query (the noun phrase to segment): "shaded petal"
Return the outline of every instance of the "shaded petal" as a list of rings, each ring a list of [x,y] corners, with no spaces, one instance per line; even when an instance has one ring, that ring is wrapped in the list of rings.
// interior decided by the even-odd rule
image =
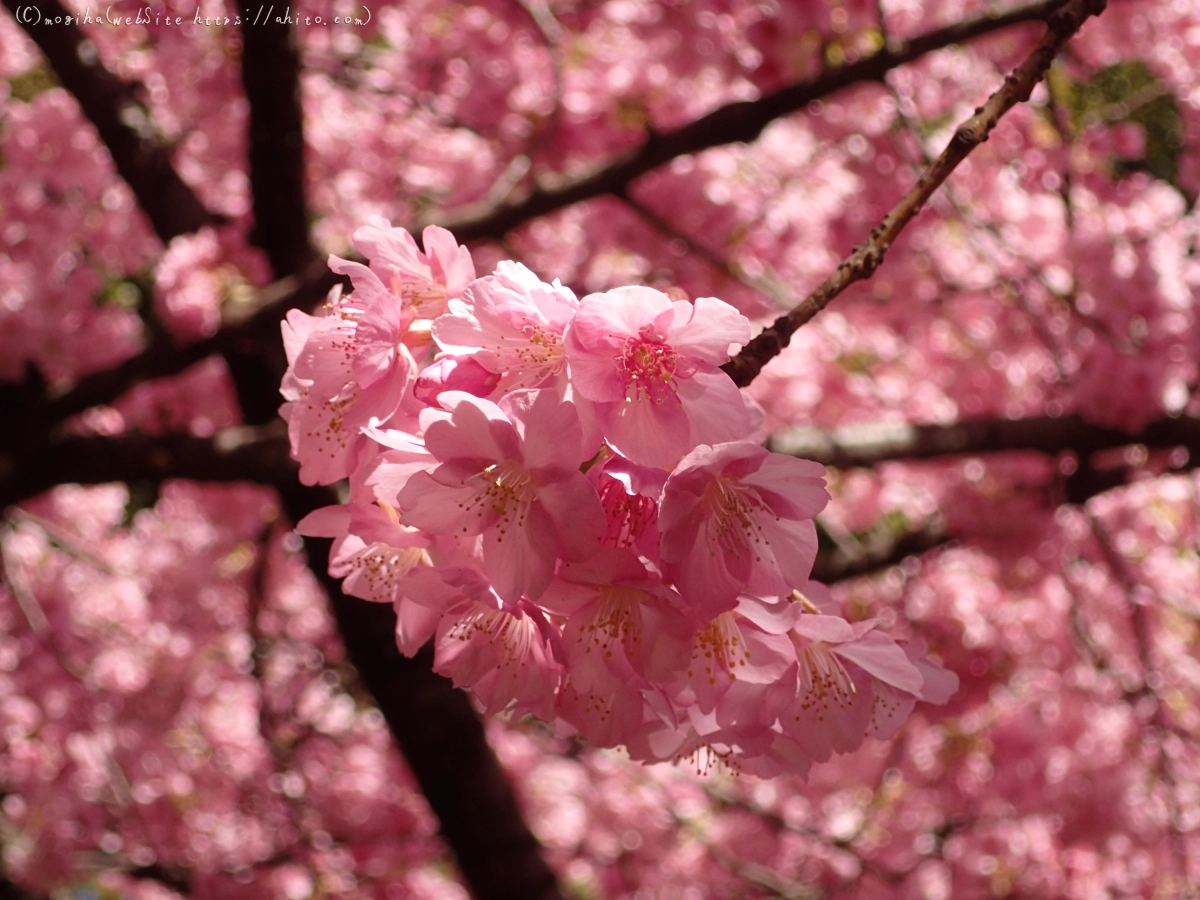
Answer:
[[[720,365],[728,361],[732,353],[749,342],[751,335],[750,321],[730,304],[713,297],[699,297],[690,303],[678,300],[674,305],[676,312],[675,323],[666,340],[682,355],[701,360],[712,365]]]
[[[690,428],[688,452],[700,445],[712,445],[742,440],[749,431],[749,414],[740,390],[725,373],[703,364],[691,378],[680,379],[676,382],[679,399],[687,416]]]
[[[605,404],[600,408],[601,422],[606,441],[625,457],[642,465],[667,467],[674,464],[690,450],[690,424],[684,408],[677,402],[669,401],[659,404],[648,398],[636,398]]]
[[[921,673],[897,643],[885,634],[872,630],[854,641],[840,644],[831,648],[833,652],[851,661],[879,680],[914,695],[919,694],[925,682]]]
[[[397,498],[403,523],[437,534],[478,535],[491,524],[497,516],[489,505],[479,503],[478,498],[488,483],[481,481],[476,484],[464,484],[457,488],[439,483],[429,472],[420,471],[410,477]]]
[[[557,544],[565,560],[578,561],[592,557],[600,548],[600,541],[605,529],[605,515],[598,496],[588,479],[577,471],[565,471],[553,480],[539,483],[536,505],[542,507],[552,522],[557,536]]]
[[[536,502],[514,516],[511,525],[502,530],[498,525],[488,528],[483,534],[483,550],[485,570],[497,595],[508,604],[515,604],[524,595],[536,600],[547,589],[553,576],[556,559],[556,540],[554,524],[544,509]]]

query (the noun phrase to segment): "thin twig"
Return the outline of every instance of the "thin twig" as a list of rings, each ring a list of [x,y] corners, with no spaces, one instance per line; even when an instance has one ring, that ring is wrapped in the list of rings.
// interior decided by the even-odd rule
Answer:
[[[1103,450],[1140,444],[1152,449],[1186,447],[1192,460],[1200,460],[1200,418],[1191,416],[1167,417],[1151,423],[1135,433],[1095,425],[1078,416],[975,420],[944,425],[914,425],[904,422],[855,425],[829,431],[813,428],[796,427],[779,433],[768,443],[771,450],[812,460],[837,468],[873,467],[881,463],[1011,451],[1031,451],[1054,455],[1071,451],[1082,457]]]
[[[1101,12],[1107,0],[1072,0],[1047,18],[1047,32],[1030,55],[971,117],[958,128],[943,152],[925,171],[914,186],[862,243],[841,263],[832,275],[797,306],[757,336],[723,368],[740,387],[749,385],[765,365],[785,348],[796,330],[810,320],[850,285],[873,274],[898,236],[945,180],[976,146],[985,141],[1003,114],[1019,102],[1027,100],[1057,54],[1088,18]]]

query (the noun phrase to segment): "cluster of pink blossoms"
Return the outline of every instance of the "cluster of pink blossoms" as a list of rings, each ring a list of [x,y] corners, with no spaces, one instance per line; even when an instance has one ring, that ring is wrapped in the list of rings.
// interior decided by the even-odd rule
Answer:
[[[825,588],[808,580],[818,545],[813,518],[828,502],[821,465],[768,451],[748,439],[760,414],[718,367],[751,338],[749,320],[715,297],[676,301],[653,288],[630,286],[578,298],[558,281],[547,285],[522,264],[505,261],[490,275],[476,279],[470,254],[444,229],[426,228],[423,253],[409,234],[378,218],[353,236],[368,265],[332,258],[332,269],[351,277],[353,294],[332,294],[322,316],[291,312],[283,330],[290,366],[282,387],[292,446],[306,484],[350,480],[350,503],[313,512],[298,525],[302,533],[336,538],[330,569],[351,595],[396,605],[398,647],[409,656],[433,638],[436,670],[471,690],[488,714],[534,715],[600,746],[625,745],[636,760],[660,761],[705,755],[751,773],[806,772],[812,762],[855,750],[867,735],[889,738],[919,699],[943,704],[958,686],[956,676],[925,660],[923,644],[895,642],[872,621],[847,622]]]

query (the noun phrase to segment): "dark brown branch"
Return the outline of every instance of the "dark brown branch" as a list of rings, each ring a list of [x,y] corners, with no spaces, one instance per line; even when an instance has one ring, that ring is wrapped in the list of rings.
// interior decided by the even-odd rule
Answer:
[[[27,892],[14,882],[0,874],[0,900],[37,900],[34,894]]]
[[[40,0],[36,7],[21,6],[18,0],[3,0],[4,4],[45,55],[64,87],[75,96],[85,116],[92,122],[110,153],[119,174],[130,186],[160,239],[165,243],[179,235],[191,232],[219,220],[206,210],[176,172],[166,149],[126,121],[145,117],[134,95],[134,87],[113,75],[101,63],[96,49],[77,24],[49,24],[48,19],[63,18],[70,22],[74,17],[56,0]]]
[[[1107,0],[1072,0],[1048,16],[1046,33],[1023,63],[1007,77],[1001,87],[958,128],[942,154],[927,167],[915,185],[872,232],[869,238],[852,252],[827,279],[796,307],[758,335],[733,359],[722,368],[740,387],[749,385],[765,365],[785,348],[796,330],[810,320],[850,285],[871,276],[903,229],[917,214],[937,189],[974,148],[985,141],[1003,114],[1015,105],[1028,99],[1034,87],[1044,76],[1053,60],[1086,20],[1104,10]]]
[[[555,877],[542,859],[539,844],[526,825],[511,788],[488,745],[481,722],[464,694],[432,671],[432,649],[426,646],[413,660],[400,655],[395,643],[396,616],[391,606],[347,597],[326,573],[330,540],[305,538],[309,562],[329,594],[338,625],[352,661],[376,701],[441,826],[441,832],[454,853],[464,877],[477,900],[561,900]],[[317,507],[338,502],[332,489],[305,488],[296,483],[282,491],[286,512],[293,522]]]
[[[240,5],[242,21],[242,79],[249,106],[249,176],[255,223],[249,240],[265,251],[276,277],[297,276],[315,261],[316,254],[309,242],[305,181],[303,122],[299,78],[299,59],[291,24],[243,0]],[[265,381],[277,385],[287,365],[280,344],[274,338],[225,347],[221,350],[237,386]],[[238,399],[246,423],[263,424],[275,418],[278,398],[239,389]]]
[[[772,450],[809,459],[838,468],[869,467],[885,461],[925,459],[947,456],[1025,450],[1053,454],[1071,451],[1083,456],[1099,451],[1138,444],[1156,448],[1186,447],[1193,458],[1200,459],[1200,418],[1189,417],[1167,418],[1151,423],[1135,434],[1090,424],[1077,416],[1035,417],[1013,420],[985,420],[944,425],[911,425],[905,424],[850,427],[829,432],[812,429],[792,429],[777,436],[769,443]]]
[[[244,0],[240,4],[242,23],[242,79],[249,106],[249,175],[255,222],[251,242],[265,251],[277,278],[300,273],[315,256],[309,241],[305,181],[303,123],[299,78],[299,59],[290,23],[258,20],[264,17],[263,9]]]
[[[881,572],[904,561],[907,557],[919,555],[948,544],[952,538],[936,525],[929,525],[918,530],[897,535],[880,533],[861,545],[856,553],[848,553],[840,549],[822,550],[818,553],[811,576],[813,580],[828,584]]]
[[[852,84],[881,80],[890,69],[917,59],[926,53],[993,32],[1008,26],[1042,19],[1064,4],[1064,0],[1045,0],[998,15],[987,15],[934,30],[888,47],[871,57],[835,69],[753,101],[736,101],[673,131],[649,134],[644,143],[628,156],[584,178],[561,187],[539,189],[519,203],[492,212],[481,218],[445,223],[461,241],[501,237],[509,231],[534,218],[604,194],[624,195],[632,181],[677,157],[734,142],[753,142],[767,125],[775,119],[799,111],[813,101]]]
[[[63,483],[98,484],[113,482],[160,481],[171,478],[224,482],[245,481],[277,486],[294,483],[298,477],[298,465],[289,457],[290,449],[282,421],[270,427],[228,429],[210,438],[174,434],[154,436],[136,433],[110,437],[67,437],[44,445],[31,454],[0,468],[0,510]]]
[[[30,426],[34,435],[42,434],[65,419],[93,406],[111,402],[133,386],[148,379],[173,375],[210,356],[235,350],[273,345],[281,347],[279,323],[287,311],[294,308],[311,309],[317,306],[333,286],[344,281],[321,262],[313,262],[300,277],[288,277],[264,290],[264,304],[253,317],[239,324],[227,326],[211,337],[184,347],[157,344],[113,368],[83,378],[67,393],[41,406]],[[280,371],[271,387],[273,393],[278,386]],[[272,400],[277,408],[279,401],[276,393]]]

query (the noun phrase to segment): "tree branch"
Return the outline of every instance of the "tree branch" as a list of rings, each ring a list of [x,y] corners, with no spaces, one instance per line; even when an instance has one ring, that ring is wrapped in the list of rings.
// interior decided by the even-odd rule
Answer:
[[[477,900],[562,900],[555,877],[541,857],[539,844],[525,823],[510,786],[488,744],[482,725],[464,693],[432,671],[433,653],[428,645],[413,660],[400,655],[395,643],[396,617],[392,606],[344,596],[337,581],[327,574],[330,540],[304,538],[310,566],[327,591],[350,658],[379,707],[441,826],[441,832],[455,855],[463,875]],[[306,488],[295,482],[281,491],[286,514],[294,521],[318,507],[338,502],[331,488]]]
[[[114,482],[160,481],[174,477],[209,482],[246,481],[278,487],[297,481],[299,466],[292,459],[284,425],[281,421],[263,428],[229,428],[209,438],[178,434],[152,435],[133,433],[116,436],[68,437],[48,443],[14,464],[0,466],[0,510],[63,483],[98,484]]]
[[[261,22],[262,8],[244,0],[240,4],[242,23],[242,79],[249,106],[249,175],[255,222],[251,242],[265,251],[277,278],[300,273],[316,256],[309,242],[305,181],[303,124],[299,78],[299,56],[294,43],[291,24],[273,21]]]
[[[869,467],[885,461],[926,459],[952,455],[969,455],[994,452],[1028,450],[1052,455],[1071,450],[1082,456],[1103,450],[1138,444],[1157,448],[1186,447],[1193,458],[1200,458],[1200,417],[1163,418],[1134,433],[1094,425],[1077,416],[1035,417],[1013,420],[981,420],[942,425],[912,425],[904,423],[848,427],[829,432],[808,428],[794,428],[775,436],[768,445],[772,450],[812,460],[838,468]]]
[[[226,429],[209,438],[173,434],[156,436],[134,433],[115,436],[64,437],[19,457],[0,457],[0,509],[66,481],[85,484],[178,478],[206,481],[241,480],[275,486],[288,486],[296,480],[297,464],[292,460],[282,421],[259,427]],[[1200,461],[1200,417],[1164,418],[1135,433],[1093,425],[1076,416],[969,421],[947,425],[912,425],[905,423],[848,427],[831,431],[797,427],[776,435],[767,445],[773,451],[808,459],[839,469],[874,466],[887,461],[906,461],[1011,451],[1031,451],[1054,455],[1071,451],[1082,458],[1100,451],[1140,444],[1152,449],[1187,448],[1191,459]]]
[[[644,143],[628,156],[580,180],[558,187],[537,190],[520,202],[494,211],[483,217],[442,224],[454,232],[460,242],[499,237],[531,219],[604,194],[624,195],[632,181],[676,157],[735,142],[752,142],[771,121],[798,111],[814,100],[853,84],[881,80],[891,68],[911,62],[927,53],[1013,25],[1042,19],[1063,5],[1066,0],[1045,0],[998,15],[987,15],[934,30],[886,48],[875,55],[803,81],[756,100],[732,102],[674,131],[659,133],[651,131]]]
[[[94,45],[72,20],[78,20],[56,0],[40,0],[38,18],[31,22],[28,6],[18,15],[19,0],[3,0],[5,6],[45,55],[64,87],[75,96],[84,114],[93,124],[110,153],[119,174],[130,186],[160,239],[165,243],[176,236],[195,231],[204,225],[217,223],[220,219],[207,211],[175,170],[167,150],[127,122],[143,117],[133,86],[117,78],[102,65]],[[49,24],[49,20],[60,17],[70,24]]]
[[[261,306],[252,317],[240,323],[227,325],[211,337],[183,347],[156,344],[113,368],[84,377],[66,393],[39,406],[36,412],[29,414],[25,432],[36,440],[67,418],[94,406],[111,402],[132,387],[148,379],[173,375],[210,356],[235,350],[266,347],[269,341],[280,346],[279,323],[288,310],[295,308],[311,309],[319,305],[332,287],[347,280],[329,271],[324,262],[312,262],[301,276],[291,276],[271,285],[260,294]],[[273,393],[283,372],[279,371],[271,387]],[[279,400],[276,395],[272,401],[277,408]]]
[[[833,274],[796,307],[758,335],[733,359],[722,368],[741,387],[749,385],[765,365],[785,348],[796,330],[811,319],[850,285],[871,276],[903,229],[917,214],[937,189],[972,150],[986,140],[1002,115],[1019,102],[1025,101],[1063,47],[1089,17],[1100,14],[1107,0],[1072,0],[1047,18],[1047,32],[1030,55],[971,117],[958,128],[943,152],[924,172],[910,191],[859,246],[840,264]]]
[[[918,530],[896,534],[882,531],[872,536],[853,554],[839,548],[819,551],[812,570],[811,579],[827,584],[873,574],[899,564],[908,557],[919,555],[950,543],[951,537],[940,527],[933,523]]]
[[[242,79],[249,105],[249,174],[255,224],[249,239],[266,252],[276,277],[298,275],[314,262],[316,255],[309,241],[305,180],[303,122],[299,78],[299,60],[291,24],[276,20],[261,21],[263,8],[252,6],[250,0],[241,0]],[[280,341],[272,335],[267,339],[224,347],[221,351],[238,387],[238,398],[245,422],[256,426],[275,419],[279,398],[242,390],[240,386],[265,381],[278,384],[287,364]]]

